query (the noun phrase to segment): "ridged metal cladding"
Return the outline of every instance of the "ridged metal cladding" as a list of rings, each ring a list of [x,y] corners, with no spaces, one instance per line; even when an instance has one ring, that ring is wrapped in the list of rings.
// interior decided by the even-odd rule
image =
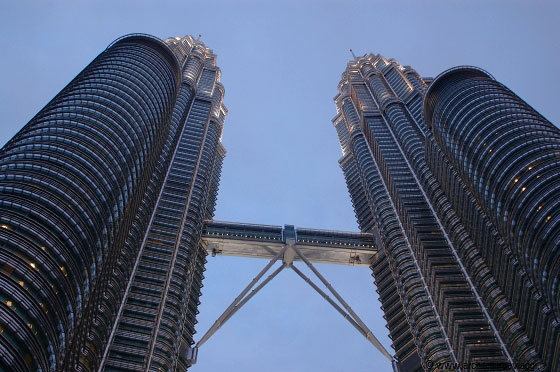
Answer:
[[[172,115],[170,134],[150,186],[151,194],[147,193],[142,202],[145,214],[137,216],[137,238],[131,240],[131,260],[121,259],[127,272],[120,281],[127,283],[113,300],[107,301],[108,317],[107,327],[99,330],[99,346],[87,345],[88,361],[81,359],[81,370],[137,371],[184,371],[191,365],[185,353],[194,342],[193,338],[200,300],[206,252],[200,237],[204,219],[212,219],[219,185],[221,165],[225,152],[220,139],[227,110],[223,104],[224,88],[219,82],[220,71],[216,64],[216,55],[200,41],[189,36],[165,39],[166,45],[175,55],[181,66],[181,86]]]
[[[421,95],[424,85],[422,80],[415,90],[413,85],[403,77],[399,64],[388,61],[383,57],[370,55],[349,63],[339,86],[339,93],[335,98],[338,114],[333,121],[338,134],[344,157],[339,161],[344,173],[361,231],[378,231],[380,252],[371,263],[393,346],[401,371],[423,371],[422,361],[443,362],[452,360],[451,349],[446,342],[444,332],[438,320],[438,316],[412,250],[420,251],[419,257],[423,257],[421,244],[409,245],[409,241],[418,242],[428,238],[434,242],[434,235],[427,236],[416,231],[414,225],[418,219],[410,218],[409,209],[421,209],[411,204],[422,201],[414,187],[410,170],[405,169],[406,163],[390,133],[393,129],[398,136],[408,139],[407,146],[414,150],[419,148],[417,135],[408,133],[418,129],[413,120],[421,119]],[[441,275],[434,272],[433,276],[439,283]],[[405,109],[410,111],[410,117],[403,114]],[[447,289],[441,284],[442,293]],[[417,160],[421,157],[415,151]],[[405,191],[402,185],[409,185]]]
[[[533,275],[512,255],[513,243],[505,242],[500,233],[481,207],[483,198],[504,208],[514,194],[501,193],[492,200],[489,191],[478,184],[462,180],[457,170],[468,175],[477,168],[461,158],[452,164],[439,146],[454,154],[476,151],[484,142],[472,141],[461,147],[447,137],[448,127],[437,127],[436,120],[439,110],[454,108],[453,120],[465,115],[475,115],[497,104],[495,96],[479,94],[470,90],[463,101],[454,102],[446,95],[464,80],[484,81],[501,94],[495,116],[484,124],[491,127],[503,112],[517,120],[521,109],[509,103],[515,98],[518,105],[532,113],[535,121],[547,122],[484,71],[473,67],[461,67],[450,70],[435,80],[421,77],[410,68],[380,56],[367,55],[349,62],[335,98],[338,114],[333,121],[340,140],[343,156],[340,161],[361,230],[378,232],[380,253],[370,262],[400,370],[420,372],[430,363],[449,360],[476,363],[525,363],[536,371],[547,371],[558,365],[559,323],[532,278],[544,272],[534,269]],[[492,176],[492,169],[500,170],[495,161],[479,165],[478,176],[485,171]],[[472,134],[467,131],[458,136],[463,140]],[[526,184],[517,189],[522,193],[529,191]],[[513,164],[515,155],[511,151],[508,161]],[[450,130],[464,129],[463,122]],[[509,137],[501,137],[504,144]],[[533,244],[541,243],[534,237]]]
[[[556,318],[560,317],[560,131],[511,91],[477,68],[462,67],[446,71],[435,79],[425,98],[426,122],[432,129],[437,142],[459,172],[460,176],[493,222],[523,268],[551,308]]]
[[[72,344],[80,345],[83,338],[83,322],[91,322],[91,314],[102,296],[100,284],[111,271],[135,214],[169,130],[169,119],[180,81],[180,70],[176,58],[162,42],[152,37],[133,35],[118,40],[102,53],[32,119],[0,152],[0,370],[19,371],[36,370],[49,371],[61,368],[61,361],[68,357]]]

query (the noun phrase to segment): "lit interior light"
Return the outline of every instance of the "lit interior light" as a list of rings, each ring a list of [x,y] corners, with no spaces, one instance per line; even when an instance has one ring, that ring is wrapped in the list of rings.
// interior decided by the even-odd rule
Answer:
[[[9,227],[6,225],[4,224],[0,226],[4,229],[8,229]]]
[[[24,282],[23,281],[19,281],[18,284],[23,287],[24,286]]]
[[[548,216],[546,220],[548,222],[551,218],[551,216]]]
[[[491,153],[493,149],[489,149],[489,153]]]
[[[526,189],[526,187],[523,187],[522,190],[523,193]]]
[[[517,177],[514,181],[514,183],[517,183],[518,181]]]
[[[531,170],[532,168],[532,166],[530,166],[529,165],[528,170]]]
[[[32,268],[36,269],[36,264],[31,262],[30,265]]]
[[[6,304],[8,307],[12,307],[13,306],[13,302],[9,300],[7,302],[6,300]]]
[[[540,205],[537,210],[540,211],[542,209],[542,205]]]

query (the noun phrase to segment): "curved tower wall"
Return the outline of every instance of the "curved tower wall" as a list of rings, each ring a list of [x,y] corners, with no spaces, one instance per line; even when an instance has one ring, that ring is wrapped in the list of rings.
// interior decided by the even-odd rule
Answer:
[[[190,36],[162,41],[148,35],[129,35],[114,42],[89,65],[8,143],[0,153],[0,369],[14,371],[70,371],[160,369],[186,370],[185,350],[191,345],[202,283],[206,252],[200,240],[203,221],[213,217],[224,150],[220,140],[227,109],[222,104],[224,92],[213,52]]]
[[[410,166],[413,158],[421,163],[420,140],[424,130],[414,118],[421,114],[422,93],[426,85],[417,78],[418,88],[411,84],[404,76],[401,66],[380,56],[369,55],[349,63],[339,86],[339,94],[335,99],[339,114],[333,121],[338,132],[343,154],[341,161],[360,227],[364,231],[372,231],[379,236],[381,252],[371,263],[374,276],[400,368],[404,371],[421,371],[426,362],[455,362],[458,357],[448,341],[450,329],[441,310],[435,305],[443,300],[437,286],[446,287],[443,272],[430,262],[435,252],[439,252],[439,259],[449,256],[442,234],[429,210],[414,175],[416,169]],[[457,264],[450,260],[447,271],[456,275]]]
[[[547,371],[559,364],[559,321],[554,312],[558,305],[559,229],[558,182],[558,130],[485,72],[476,68],[458,68],[434,80],[421,78],[413,69],[378,55],[365,55],[350,62],[343,74],[335,101],[338,113],[333,122],[340,140],[343,156],[340,161],[361,231],[371,231],[377,236],[382,250],[370,263],[400,371],[419,371],[429,364],[447,361],[492,366],[523,363],[536,371]]]
[[[551,365],[559,365],[560,295],[560,130],[544,118],[516,95],[485,72],[471,67],[458,67],[445,72],[435,79],[425,99],[426,122],[432,130],[435,145],[428,146],[434,169],[440,161],[448,162],[455,174],[439,173],[440,182],[445,184],[457,210],[463,211],[463,219],[476,226],[479,220],[492,227],[486,234],[498,237],[499,244],[494,247],[494,269],[508,297],[512,298],[522,325],[532,337],[536,348]],[[464,200],[471,199],[479,212],[467,214]],[[464,195],[453,193],[453,185],[465,185]]]
[[[95,349],[91,349],[91,365],[112,371],[161,370],[186,370],[189,366],[185,357],[188,349],[194,342],[193,338],[207,252],[200,239],[204,219],[212,219],[219,183],[219,178],[225,151],[220,141],[224,121],[227,111],[223,104],[224,89],[220,82],[220,71],[216,64],[216,55],[202,43],[189,36],[182,38],[171,38],[164,41],[181,63],[181,87],[177,104],[172,115],[172,135],[161,159],[161,176],[154,175],[154,184],[160,185],[157,191],[144,199],[153,204],[142,228],[142,239],[137,242],[137,248],[120,300],[107,303],[115,308],[116,317],[111,329],[100,334],[107,335],[107,346],[95,357]]]
[[[169,130],[169,117],[175,101],[180,76],[178,62],[161,41],[143,36],[131,36],[114,43],[90,64],[19,132],[1,149],[0,156],[0,260],[2,266],[0,277],[0,315],[2,322],[0,337],[0,369],[14,371],[59,369],[63,361],[75,360],[98,305],[145,191]]]

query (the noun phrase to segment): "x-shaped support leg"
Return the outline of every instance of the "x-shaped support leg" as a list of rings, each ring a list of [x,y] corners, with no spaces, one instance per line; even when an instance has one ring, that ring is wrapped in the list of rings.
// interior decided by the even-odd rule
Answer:
[[[397,372],[397,363],[365,324],[325,278],[319,272],[305,256],[299,250],[295,245],[295,240],[288,240],[284,247],[258,274],[224,312],[200,340],[194,348],[190,348],[184,356],[190,364],[196,363],[196,359],[199,348],[228,320],[261,289],[275,277],[285,268],[291,268],[307,283],[316,291],[344,317],[355,328],[383,354],[388,359],[392,362],[393,369]],[[326,287],[342,306],[338,304],[326,293],[292,263],[296,256],[300,258]],[[284,262],[262,282],[252,290],[255,285],[274,264],[281,256]]]

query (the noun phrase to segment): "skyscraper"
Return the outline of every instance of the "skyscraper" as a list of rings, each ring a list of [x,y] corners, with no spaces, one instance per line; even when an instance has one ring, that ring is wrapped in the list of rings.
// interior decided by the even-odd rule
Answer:
[[[75,78],[0,151],[0,369],[12,371],[117,371],[186,370],[193,359],[193,334],[207,253],[272,258],[270,266],[282,257],[282,266],[246,296],[233,303],[197,345],[201,344],[283,268],[293,268],[388,358],[392,357],[322,276],[317,275],[343,306],[337,305],[292,264],[297,260],[348,264],[372,268],[398,362],[392,365],[401,372],[451,368],[498,370],[509,364],[541,371],[555,371],[559,363],[559,200],[558,129],[484,71],[470,67],[453,68],[432,81],[393,60],[371,55],[352,60],[343,76],[335,102],[339,112],[334,121],[344,155],[340,161],[362,233],[212,221],[224,151],[220,138],[227,111],[222,103],[224,92],[213,52],[191,36],[162,41],[147,35],[129,35],[114,42]]]
[[[422,78],[412,69],[382,56],[370,54],[350,61],[343,75],[335,101],[338,113],[333,122],[338,134],[343,155],[340,161],[361,231],[375,233],[380,253],[373,257],[371,264],[400,371],[420,371],[426,368],[476,363],[477,369],[496,370],[512,365],[521,370],[557,371],[560,365],[560,324],[558,288],[560,279],[560,173],[558,157],[560,131],[504,86],[478,68],[460,67],[444,72],[434,80]]]
[[[10,371],[98,370],[187,369],[182,353],[191,343],[206,254],[199,244],[203,220],[213,215],[222,160],[225,154],[220,138],[226,110],[222,103],[224,92],[213,52],[191,36],[162,41],[147,35],[129,35],[114,42],[96,58],[3,147],[0,153],[0,332],[0,369]]]

